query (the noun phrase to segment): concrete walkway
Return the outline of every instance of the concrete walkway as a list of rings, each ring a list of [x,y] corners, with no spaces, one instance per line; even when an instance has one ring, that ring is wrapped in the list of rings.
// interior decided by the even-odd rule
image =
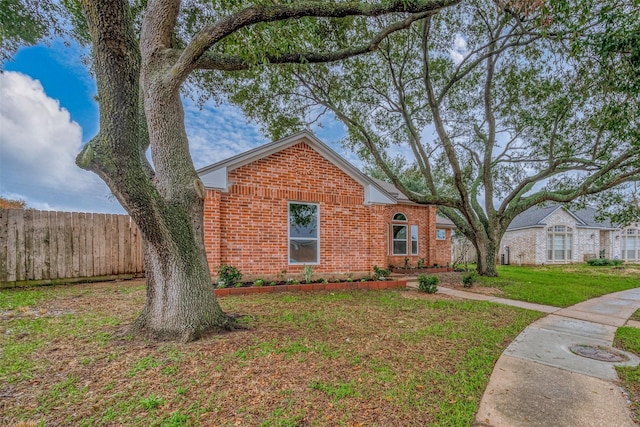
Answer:
[[[637,427],[627,399],[618,384],[618,378],[614,366],[637,366],[640,361],[634,354],[623,353],[630,359],[626,362],[616,363],[599,361],[576,355],[569,348],[576,345],[586,345],[604,349],[611,348],[617,327],[626,325],[638,327],[640,322],[628,321],[629,317],[640,307],[640,288],[615,293],[596,298],[565,308],[560,308],[504,299],[439,287],[437,292],[461,298],[490,301],[544,312],[548,315],[529,325],[506,349],[497,362],[480,404],[474,426],[513,427],[529,426],[580,427],[600,426],[605,427]]]

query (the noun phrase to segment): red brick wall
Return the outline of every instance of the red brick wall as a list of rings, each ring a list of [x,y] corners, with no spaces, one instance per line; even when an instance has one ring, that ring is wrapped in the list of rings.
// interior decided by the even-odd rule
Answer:
[[[451,256],[452,250],[451,246],[452,244],[451,233],[451,229],[446,229],[446,240],[435,240],[435,229],[433,235],[435,246],[435,255],[434,262],[441,266],[450,264],[452,261]]]
[[[396,206],[386,206],[385,219],[388,236],[386,240],[387,265],[399,267],[404,267],[406,257],[411,266],[416,266],[419,259],[422,259],[425,266],[429,266],[438,263],[437,248],[435,241],[435,229],[436,207],[430,206],[394,205]],[[411,231],[411,225],[418,225],[418,255],[411,255],[411,243],[410,236],[407,246],[408,255],[392,255],[390,231],[392,224],[407,224],[409,235]],[[403,213],[407,218],[407,222],[393,221],[393,218],[396,213]]]
[[[435,246],[428,236],[435,236],[435,209],[430,207],[412,207],[364,206],[364,187],[304,143],[294,146],[229,172],[229,192],[208,189],[205,204],[205,242],[210,269],[214,276],[219,264],[229,264],[238,268],[247,277],[275,277],[286,271],[286,277],[300,276],[303,265],[288,265],[288,201],[318,203],[320,214],[320,264],[313,266],[316,277],[329,278],[349,273],[356,275],[369,274],[374,264],[384,267],[389,263],[389,234],[388,223],[395,212],[402,211],[409,216],[409,224],[418,223],[420,227],[419,257],[431,260],[435,255]]]

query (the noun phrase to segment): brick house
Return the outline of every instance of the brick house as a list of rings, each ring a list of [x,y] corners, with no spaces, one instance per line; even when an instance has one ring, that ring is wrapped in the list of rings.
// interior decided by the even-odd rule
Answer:
[[[572,210],[557,204],[551,205],[533,207],[514,218],[503,238],[501,243],[503,259],[512,264],[528,265],[541,264],[563,264],[581,262],[596,257],[622,259],[628,262],[640,262],[640,228],[636,225],[621,229],[607,221],[596,220],[596,209],[589,207],[578,210]]]
[[[205,243],[210,270],[214,276],[218,265],[227,264],[235,266],[248,278],[298,276],[305,265],[312,265],[316,276],[325,278],[366,275],[372,271],[373,266],[404,265],[406,257],[411,265],[416,265],[420,259],[425,266],[436,264],[447,265],[451,257],[451,224],[444,222],[436,225],[436,207],[412,203],[393,186],[366,176],[323,143],[308,130],[264,145],[201,169],[198,173],[206,188],[204,220]]]

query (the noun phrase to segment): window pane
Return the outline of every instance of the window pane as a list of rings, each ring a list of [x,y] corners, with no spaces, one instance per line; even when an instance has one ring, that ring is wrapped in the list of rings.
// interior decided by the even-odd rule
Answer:
[[[554,259],[557,260],[564,260],[564,250],[555,250]]]
[[[635,243],[635,239],[633,238],[627,238],[626,241],[626,246],[628,250],[630,250],[634,249]]]
[[[291,238],[318,238],[318,205],[291,203],[289,206],[289,230]]]
[[[559,250],[563,250],[564,252],[564,235],[554,235],[554,249]]]
[[[547,252],[547,259],[549,260],[553,260],[553,250],[551,249],[550,248]]]
[[[418,226],[416,225],[411,225],[411,254],[414,255],[418,255]]]
[[[565,231],[565,227],[563,226],[555,226],[555,231],[558,232],[563,232]]]
[[[406,240],[394,240],[393,243],[393,254],[396,255],[403,255],[407,254],[407,244]]]
[[[396,213],[393,218],[394,221],[407,221],[407,217],[402,213]]]
[[[393,228],[393,238],[394,240],[398,239],[402,239],[406,240],[407,238],[407,226],[403,225],[394,225]]]
[[[636,251],[634,250],[627,250],[627,259],[632,260],[634,260],[636,257]]]
[[[306,240],[290,239],[290,263],[318,263],[318,240]]]

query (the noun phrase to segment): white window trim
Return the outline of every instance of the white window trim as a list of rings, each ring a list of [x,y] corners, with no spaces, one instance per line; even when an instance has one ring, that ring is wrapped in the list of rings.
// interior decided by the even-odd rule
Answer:
[[[408,224],[404,223],[391,223],[391,250],[392,256],[407,256],[408,254],[410,242],[409,237],[409,229]],[[405,227],[406,231],[407,238],[403,239],[394,239],[393,227],[397,227]],[[395,247],[394,242],[396,241],[400,242],[404,240],[406,249],[404,253],[397,253],[394,251]]]
[[[420,247],[419,242],[419,225],[417,224],[412,224],[410,227],[411,234],[409,239],[411,247],[410,250],[412,256],[416,256],[419,255],[419,251]],[[413,248],[413,244],[414,240],[416,244],[416,250],[414,254]],[[416,232],[415,231],[415,237],[414,235],[414,227]]]
[[[621,233],[620,251],[621,249],[621,259],[629,261],[635,261],[640,260],[640,228],[633,227],[629,227],[624,229],[625,230]],[[634,246],[635,258],[629,258],[628,256],[628,240],[634,240]],[[635,233],[633,234],[628,233],[629,230],[635,230]]]
[[[547,228],[546,236],[547,248],[546,254],[547,262],[552,263],[569,263],[573,262],[574,250],[574,228],[566,225],[558,224]],[[554,244],[556,235],[564,235],[564,259],[557,259],[555,256],[555,250]],[[556,226],[560,226],[564,227],[564,232],[556,231]],[[571,245],[567,245],[567,236],[571,235]],[[551,247],[549,247],[549,236],[552,235],[551,242]],[[552,257],[549,259],[549,251],[551,250]],[[571,257],[567,257],[570,250]]]
[[[393,215],[392,220],[392,222],[400,222],[404,223],[408,222],[408,218],[407,215],[402,212],[397,212]],[[396,219],[394,218],[398,215],[402,215],[405,219],[401,220],[402,219]]]
[[[321,234],[320,223],[320,204],[316,203],[300,201],[289,201],[287,207],[287,232],[288,236],[287,241],[287,255],[288,265],[319,265],[320,263],[321,252],[320,251],[321,245],[320,238]],[[305,238],[304,240],[317,240],[317,262],[291,262],[291,237],[290,232],[291,226],[289,222],[290,220],[290,208],[291,204],[295,204],[314,205],[317,207],[317,238]]]
[[[446,229],[442,228],[436,228],[436,240],[446,240]],[[440,237],[439,235],[441,230],[442,231],[443,237]]]

